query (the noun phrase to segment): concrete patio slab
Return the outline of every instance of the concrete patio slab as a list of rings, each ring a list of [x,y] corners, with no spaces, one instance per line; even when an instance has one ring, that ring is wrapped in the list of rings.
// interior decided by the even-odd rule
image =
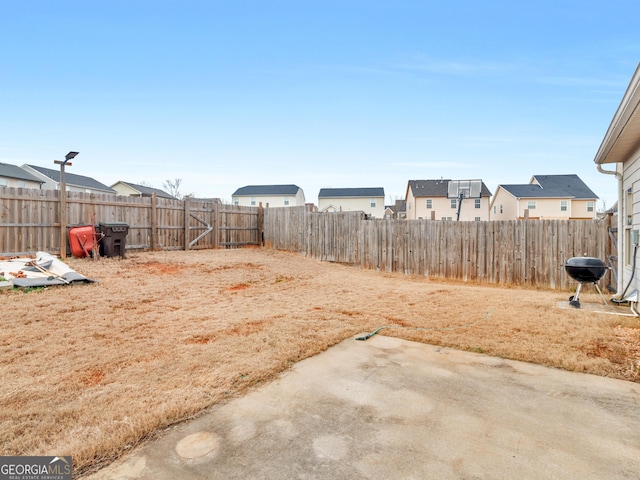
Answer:
[[[300,362],[276,380],[239,398],[215,407],[198,418],[170,429],[166,434],[88,478],[94,479],[409,479],[613,479],[638,478],[640,470],[640,384],[571,372],[377,335],[364,342],[349,339],[319,355]]]

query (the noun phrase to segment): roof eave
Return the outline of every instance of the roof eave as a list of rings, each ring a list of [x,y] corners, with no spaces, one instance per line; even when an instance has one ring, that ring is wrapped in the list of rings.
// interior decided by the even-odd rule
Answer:
[[[621,102],[614,116],[594,159],[595,164],[603,164],[623,162],[627,159],[624,153],[629,151],[624,149],[621,151],[613,149],[619,141],[626,140],[636,132],[640,131],[640,112],[637,107],[640,103],[640,63],[634,73]]]

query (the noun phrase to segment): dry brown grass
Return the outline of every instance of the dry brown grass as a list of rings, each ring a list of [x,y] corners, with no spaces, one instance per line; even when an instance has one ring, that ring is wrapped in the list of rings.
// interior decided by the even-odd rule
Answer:
[[[100,280],[97,284],[49,288],[43,291],[2,291],[3,327],[0,331],[0,455],[73,455],[76,473],[87,473],[105,464],[168,425],[194,415],[280,373],[299,360],[318,353],[348,337],[387,325],[382,334],[633,381],[640,381],[640,332],[638,319],[556,308],[556,302],[568,299],[569,293],[461,284],[369,271],[307,259],[293,254],[257,249],[129,254],[127,259],[69,260],[69,264],[83,275]],[[594,293],[582,293],[582,301],[598,301]]]

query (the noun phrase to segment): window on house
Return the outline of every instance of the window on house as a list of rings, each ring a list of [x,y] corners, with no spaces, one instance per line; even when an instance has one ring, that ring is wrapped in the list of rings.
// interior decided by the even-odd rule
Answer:
[[[594,202],[590,201],[591,202],[587,202],[587,211],[589,212],[593,212],[594,210]]]
[[[370,198],[370,207],[376,207],[376,199],[372,198],[371,200]]]
[[[481,222],[481,217],[475,217],[475,221],[479,222],[480,220]]]
[[[496,214],[497,210],[497,208],[494,204],[493,209],[493,213]]]
[[[500,208],[500,214],[504,213],[503,212],[503,206],[501,203]]]
[[[26,182],[24,181],[19,181],[18,183],[18,187],[21,188],[25,188],[26,186]]]
[[[445,220],[451,221],[452,219],[452,217],[442,217],[442,220],[447,221]]]
[[[564,200],[560,202],[560,209],[562,212],[566,212],[568,209],[568,202],[565,200]]]
[[[481,200],[482,199],[479,198],[475,199],[475,207],[476,209],[480,209],[481,207]]]
[[[251,205],[254,206],[256,205],[256,197],[251,197]]]
[[[238,199],[234,199],[234,205],[238,206],[239,205],[239,201]]]
[[[289,197],[284,197],[284,205],[287,206],[289,205]]]
[[[432,199],[426,199],[426,207],[427,209],[431,209],[433,208],[432,205]]]
[[[456,198],[452,198],[450,201],[451,208],[453,209],[457,208],[457,200]]]
[[[0,186],[5,186],[5,188],[8,184],[8,183],[7,179],[3,178],[0,178]]]
[[[527,206],[528,209],[531,210],[536,209],[536,201],[528,201]]]

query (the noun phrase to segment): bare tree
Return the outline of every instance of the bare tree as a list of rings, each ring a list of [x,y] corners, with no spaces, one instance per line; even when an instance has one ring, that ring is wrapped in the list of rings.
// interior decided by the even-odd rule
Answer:
[[[177,178],[173,180],[169,179],[164,181],[163,184],[164,189],[170,194],[178,199],[182,199],[182,196],[180,192],[180,188],[182,181],[182,179]]]
[[[388,195],[389,203],[390,205],[394,205],[395,204],[397,200],[405,200],[405,197],[400,195]]]
[[[607,210],[607,202],[605,198],[602,198],[601,201],[601,206],[599,210],[597,211],[600,213],[605,213]]]

